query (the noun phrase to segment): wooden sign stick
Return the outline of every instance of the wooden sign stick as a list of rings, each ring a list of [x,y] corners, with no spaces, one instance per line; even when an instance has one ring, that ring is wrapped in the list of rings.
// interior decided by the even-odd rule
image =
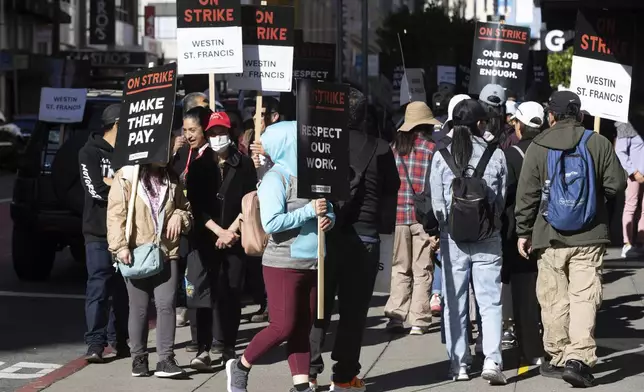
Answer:
[[[321,223],[322,217],[318,217],[318,258],[317,281],[317,316],[318,320],[324,320],[325,316],[325,281],[324,277],[325,271],[325,232],[321,228]]]

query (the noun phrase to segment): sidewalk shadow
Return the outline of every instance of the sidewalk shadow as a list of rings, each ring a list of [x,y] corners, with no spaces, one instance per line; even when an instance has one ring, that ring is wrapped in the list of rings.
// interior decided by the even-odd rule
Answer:
[[[416,387],[427,387],[436,384],[442,383],[447,381],[447,375],[449,363],[446,359],[443,361],[434,363],[376,376],[368,376],[366,380],[368,392],[386,392],[403,388]]]

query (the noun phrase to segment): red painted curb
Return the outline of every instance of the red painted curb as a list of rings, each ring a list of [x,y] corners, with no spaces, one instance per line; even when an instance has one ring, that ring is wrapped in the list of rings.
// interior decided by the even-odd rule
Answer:
[[[49,387],[53,384],[66,378],[88,366],[88,363],[84,356],[83,356],[68,363],[48,374],[33,381],[28,384],[17,389],[15,392],[38,392]],[[154,319],[149,321],[149,329],[150,331],[156,328],[156,320]],[[105,353],[112,353],[108,346]]]

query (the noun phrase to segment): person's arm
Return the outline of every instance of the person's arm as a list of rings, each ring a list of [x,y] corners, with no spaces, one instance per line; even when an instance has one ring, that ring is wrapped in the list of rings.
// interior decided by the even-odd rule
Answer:
[[[445,169],[447,167],[442,155],[437,151],[433,156],[430,171],[430,183],[432,207],[434,214],[441,227],[445,227],[447,220],[447,206],[444,198],[443,179],[443,170],[449,170],[449,168]]]
[[[514,166],[515,161],[511,161],[511,154],[517,154],[517,151],[510,151],[515,148],[509,148],[503,152],[506,158],[507,168],[507,180],[506,185],[507,189],[506,194],[506,207],[514,204],[516,199],[516,194],[518,178],[516,171],[515,164]]]
[[[196,222],[205,226],[208,230],[212,231],[215,235],[219,236],[224,229],[215,223],[213,214],[217,213],[212,207],[217,199],[217,190],[218,184],[213,184],[212,179],[207,170],[195,161],[190,167],[190,171],[187,177],[187,181],[186,186],[190,204],[191,205]]]
[[[107,223],[107,237],[110,253],[117,254],[123,250],[129,249],[129,242],[125,237],[125,231],[126,225],[129,190],[124,187],[122,183],[122,171],[118,171],[114,179],[114,183],[109,192],[108,197],[106,225]]]
[[[627,186],[627,173],[621,165],[615,153],[609,140],[602,136],[597,135],[593,137],[598,140],[599,147],[602,152],[601,155],[603,159],[601,171],[605,196],[610,198],[615,196],[616,194],[625,190]]]
[[[517,236],[524,238],[530,238],[532,234],[532,230],[538,213],[542,190],[541,170],[538,164],[539,156],[543,154],[542,147],[532,143],[526,152],[518,182],[517,191],[515,213]]]
[[[179,216],[181,220],[182,224],[182,233],[186,234],[189,232],[192,225],[193,217],[191,211],[190,204],[185,196],[184,189],[181,183],[179,182],[176,187],[174,198],[175,209],[172,216]]]
[[[310,202],[303,207],[293,211],[287,212],[286,199],[287,198],[286,189],[287,185],[285,184],[288,180],[278,173],[272,171],[265,175],[258,190],[258,195],[260,206],[260,215],[263,228],[267,234],[277,233],[301,227],[308,221],[316,217],[315,210]]]
[[[79,161],[81,181],[83,185],[85,192],[95,199],[106,201],[110,190],[110,186],[106,182],[100,170],[100,159],[96,153],[88,150],[87,148],[82,148],[79,153]]]
[[[397,199],[399,189],[401,184],[395,159],[393,152],[389,146],[384,143],[381,144],[385,144],[386,152],[378,157],[378,164],[377,168],[378,174],[382,176],[383,182],[381,201],[380,205],[382,209],[380,232],[384,234],[390,234],[394,231],[396,220]]]
[[[635,171],[633,164],[630,158],[630,150],[631,138],[617,138],[615,146],[615,152],[622,166],[629,176],[633,175]]]

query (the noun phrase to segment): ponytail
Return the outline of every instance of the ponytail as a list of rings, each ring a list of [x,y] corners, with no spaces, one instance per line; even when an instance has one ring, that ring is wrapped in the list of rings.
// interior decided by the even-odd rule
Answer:
[[[470,127],[463,125],[455,125],[453,128],[453,134],[451,146],[451,152],[457,166],[462,170],[466,170],[473,153],[473,144],[471,139],[472,133]]]

